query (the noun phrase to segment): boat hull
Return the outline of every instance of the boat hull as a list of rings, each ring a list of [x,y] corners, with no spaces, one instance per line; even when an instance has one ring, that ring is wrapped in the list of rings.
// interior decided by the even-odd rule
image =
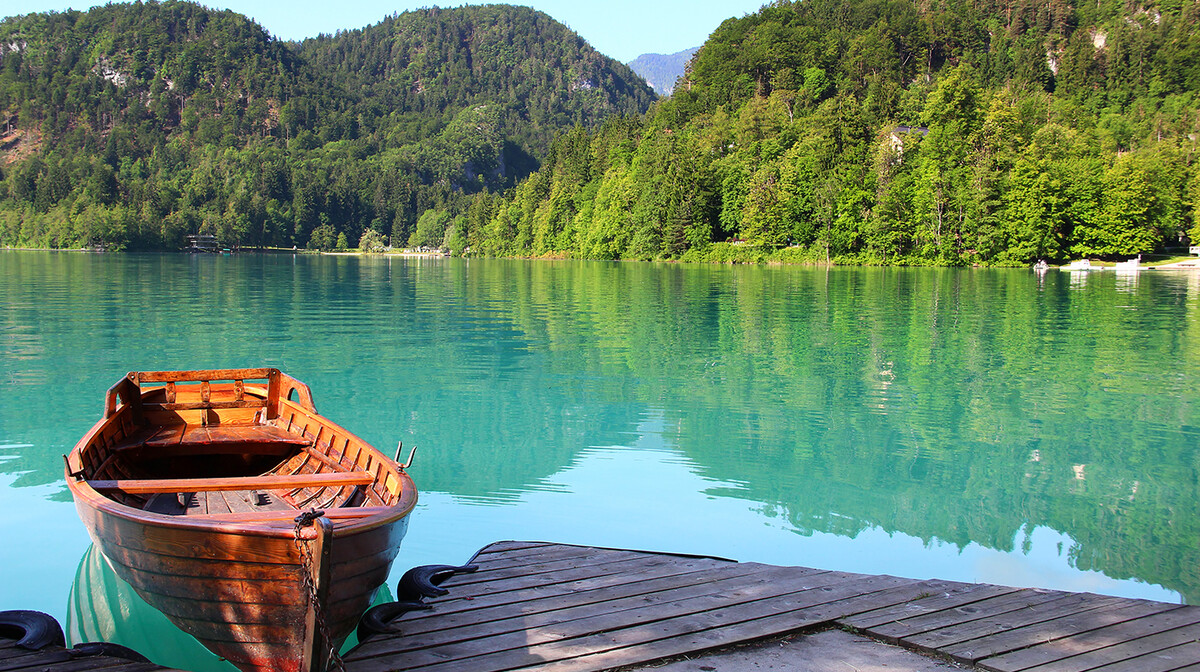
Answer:
[[[302,578],[305,573],[292,531],[285,529],[275,536],[235,531],[216,533],[209,530],[181,529],[130,520],[118,514],[77,501],[77,509],[93,540],[119,576],[133,587],[144,600],[209,649],[243,670],[298,671],[309,598]],[[335,526],[331,549],[330,586],[325,615],[332,640],[339,644],[354,628],[360,615],[368,608],[377,588],[385,582],[407,528],[407,517],[364,530],[340,532]]]
[[[106,415],[76,446],[67,462],[67,480],[81,521],[118,576],[178,627],[242,670],[300,672],[319,667],[354,628],[389,572],[407,528],[416,493],[409,477],[391,460],[314,410],[310,396],[305,403],[272,398],[273,408],[264,405],[269,393],[248,394],[240,378],[237,382],[238,403],[257,398],[266,411],[238,406],[215,411],[203,409],[202,425],[193,431],[191,402],[172,389],[169,404],[107,403]],[[324,508],[323,521],[296,523],[297,510],[209,515],[171,515],[152,512],[146,502],[136,503],[137,490],[119,481],[122,461],[161,459],[154,451],[168,451],[182,461],[226,449],[208,444],[188,446],[187,436],[225,437],[269,430],[279,444],[303,446],[277,469],[292,469],[285,477],[320,480],[347,471],[374,474],[366,500],[348,508]],[[293,503],[309,502],[317,506],[350,488],[318,486],[270,492]],[[182,438],[162,448],[155,438],[164,434],[158,424],[184,415],[174,434]],[[205,404],[233,389],[205,384]],[[262,448],[238,439],[233,450],[261,452]],[[168,398],[164,392],[137,392],[137,399]],[[161,416],[164,407],[188,407]],[[248,417],[263,425],[244,425]]]

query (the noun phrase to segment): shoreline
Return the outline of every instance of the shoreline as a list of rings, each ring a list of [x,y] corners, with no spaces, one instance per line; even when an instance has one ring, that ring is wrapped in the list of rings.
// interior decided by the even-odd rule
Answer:
[[[296,254],[326,256],[365,257],[393,257],[423,259],[452,259],[453,255],[437,252],[390,251],[386,252],[363,252],[355,250],[336,251],[278,248],[246,248],[236,252],[204,254],[198,256],[229,256],[239,254]],[[706,261],[650,260],[646,263],[687,263],[708,265],[819,266],[835,268],[989,268],[993,269],[1036,270],[1028,266],[923,266],[904,264],[877,265],[791,262],[776,260],[754,261]],[[1070,270],[1066,268],[1066,264],[1048,267],[1047,271],[1054,270],[1073,272],[1111,271],[1134,272],[1159,270],[1170,271],[1200,271],[1200,257],[1166,263],[1147,262],[1133,269],[1117,269],[1114,262],[1100,262],[1089,269]],[[82,248],[47,248],[2,246],[0,251],[106,254],[144,253],[151,254],[198,254],[184,251],[153,251],[101,250]],[[513,259],[531,261],[590,261],[587,259],[557,256],[553,257],[518,256],[514,257],[491,257],[497,259]],[[615,260],[590,260],[595,261],[648,261],[635,259],[619,259]],[[459,257],[467,259],[488,257]]]

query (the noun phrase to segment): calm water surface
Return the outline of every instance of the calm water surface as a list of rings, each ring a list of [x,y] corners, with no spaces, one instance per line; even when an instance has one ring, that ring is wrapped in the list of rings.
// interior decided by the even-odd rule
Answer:
[[[1173,601],[1200,601],[1200,501],[1197,403],[1200,399],[1200,274],[1160,272],[1035,275],[1025,270],[836,269],[253,255],[210,257],[1,252],[0,257],[0,533],[0,608],[38,608],[79,626],[89,618],[79,596],[117,595],[118,589],[90,587],[90,578],[102,573],[62,481],[62,455],[100,417],[104,391],[127,370],[276,366],[310,384],[320,411],[386,451],[399,441],[420,446],[413,472],[422,496],[392,580],[410,565],[462,562],[491,541],[513,538],[684,552],[841,570],[1079,590]]]

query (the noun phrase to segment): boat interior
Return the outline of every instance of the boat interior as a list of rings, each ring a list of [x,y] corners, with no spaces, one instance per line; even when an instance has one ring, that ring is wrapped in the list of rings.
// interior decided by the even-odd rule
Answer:
[[[363,513],[396,503],[401,488],[394,467],[359,439],[317,414],[307,386],[273,368],[184,372],[134,372],[108,390],[104,424],[79,451],[80,464],[67,466],[72,475],[86,480],[97,492],[126,506],[164,515],[246,518],[287,518],[302,509],[345,509]]]

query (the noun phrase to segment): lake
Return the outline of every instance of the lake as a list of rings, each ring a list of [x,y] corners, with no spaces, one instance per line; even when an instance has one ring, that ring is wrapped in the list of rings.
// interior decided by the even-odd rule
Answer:
[[[0,251],[0,567],[0,609],[38,609],[66,619],[73,581],[100,571],[63,482],[61,457],[100,416],[105,390],[128,370],[277,366],[310,385],[320,412],[388,452],[399,442],[419,446],[412,472],[421,498],[390,583],[414,564],[461,563],[490,541],[523,539],[677,552],[850,571],[1079,590],[1169,601],[1200,602],[1200,500],[1197,404],[1200,400],[1200,274],[1168,271],[1070,273],[1021,270],[825,268],[247,254],[235,256],[131,255]]]

